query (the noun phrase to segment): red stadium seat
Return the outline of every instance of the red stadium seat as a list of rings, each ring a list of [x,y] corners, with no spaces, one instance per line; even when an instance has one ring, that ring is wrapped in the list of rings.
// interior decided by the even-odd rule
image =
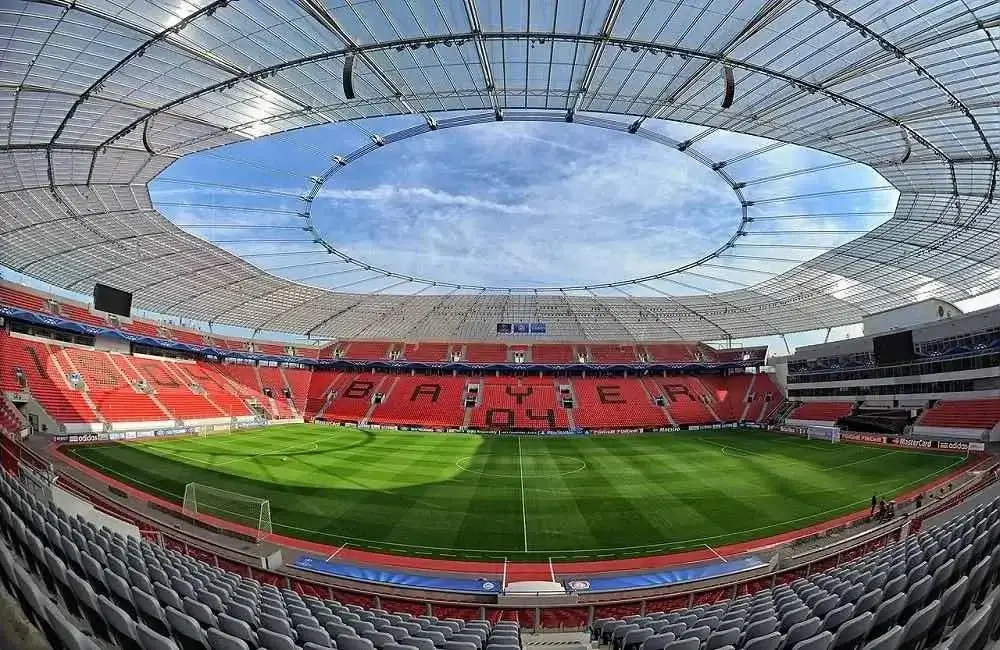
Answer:
[[[414,376],[406,375],[392,378],[388,385],[385,400],[374,409],[369,421],[376,424],[417,425],[438,428],[457,428],[462,426],[465,414],[464,401],[465,388],[469,380],[464,377],[454,377]]]
[[[853,402],[807,402],[792,411],[789,415],[788,419],[829,422],[835,422],[840,418],[851,414],[854,406]]]
[[[469,343],[465,347],[464,360],[473,363],[506,363],[508,360],[508,346],[503,344]]]
[[[976,400],[942,400],[936,403],[934,407],[926,411],[917,421],[916,425],[948,428],[991,429],[1000,421],[1000,398]]]
[[[654,395],[649,392],[643,382],[637,379],[604,378],[600,379],[573,379],[572,384],[577,402],[574,417],[576,425],[583,428],[626,428],[665,427],[670,425],[665,409],[654,404]]]
[[[449,361],[448,355],[451,344],[447,343],[408,343],[404,346],[402,358],[409,361],[434,362]]]
[[[470,424],[473,428],[487,430],[544,430],[565,429],[569,428],[569,416],[560,403],[557,385],[560,380],[549,377],[543,378],[488,378],[480,386],[480,403],[473,409]],[[469,380],[470,385],[476,380]]]

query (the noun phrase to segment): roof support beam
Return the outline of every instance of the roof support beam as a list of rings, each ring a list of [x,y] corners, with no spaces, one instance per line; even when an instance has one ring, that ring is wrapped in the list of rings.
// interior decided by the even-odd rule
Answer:
[[[371,58],[366,52],[358,49],[357,43],[351,35],[344,30],[322,4],[316,0],[296,0],[296,4],[325,29],[348,46],[351,51],[375,76],[387,89],[396,102],[404,108],[406,112],[413,114],[421,114],[407,102],[402,91]],[[431,121],[430,116],[424,115],[425,120]]]
[[[484,83],[484,87],[488,95],[494,114],[498,116],[502,115],[502,106],[496,91],[496,87],[488,54],[482,34],[482,28],[475,0],[463,0],[470,28],[470,35],[475,47]]]
[[[614,27],[624,5],[624,0],[612,0],[609,6],[596,41],[579,88],[570,110],[574,114],[583,108],[583,101],[596,75],[601,59],[613,33]]]
[[[906,131],[913,139],[932,152],[941,160],[948,160],[948,156],[938,147],[906,123],[867,104],[836,92],[825,86],[797,78],[781,71],[745,61],[728,58],[722,55],[641,40],[566,33],[556,34],[545,32],[509,32],[485,33],[460,34],[402,39],[325,52],[278,64],[221,81],[184,96],[175,99],[151,110],[102,142],[98,147],[107,147],[150,117],[170,110],[202,95],[218,91],[245,81],[252,81],[272,73],[308,64],[342,57],[351,51],[355,54],[421,45],[442,43],[446,40],[477,39],[487,42],[543,38],[547,40],[574,43],[589,43],[643,49],[717,63],[724,63],[732,67],[782,81],[807,93],[823,95],[833,102],[858,109]]]
[[[992,159],[996,159],[996,155],[992,148],[988,139],[974,115],[964,102],[917,61],[885,37],[875,31],[869,26],[861,23],[849,15],[824,0],[805,0],[827,14],[833,19],[843,23],[866,38],[872,39],[884,50],[898,59],[904,61],[914,69],[918,75],[926,78],[948,97],[948,103],[958,108],[969,121],[978,135],[985,149]]]

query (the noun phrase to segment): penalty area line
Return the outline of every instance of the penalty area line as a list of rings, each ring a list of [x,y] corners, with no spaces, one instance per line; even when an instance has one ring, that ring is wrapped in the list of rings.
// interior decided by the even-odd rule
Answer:
[[[714,549],[714,548],[707,544],[703,544],[707,549],[711,551],[714,555],[724,563],[728,563],[728,561]]]

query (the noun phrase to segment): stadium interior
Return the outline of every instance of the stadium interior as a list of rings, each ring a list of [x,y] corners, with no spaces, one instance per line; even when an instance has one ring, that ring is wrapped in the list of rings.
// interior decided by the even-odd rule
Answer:
[[[1000,298],[1000,101],[996,89],[1000,11],[997,4],[939,1],[719,0],[199,0],[159,3],[112,0],[11,0],[0,6],[0,354],[0,648],[87,650],[1000,650]]]

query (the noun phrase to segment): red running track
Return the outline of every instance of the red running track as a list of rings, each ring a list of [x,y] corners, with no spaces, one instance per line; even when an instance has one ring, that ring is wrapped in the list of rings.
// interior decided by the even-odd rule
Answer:
[[[472,574],[492,577],[502,575],[506,569],[506,583],[528,580],[554,580],[560,575],[584,576],[667,568],[767,550],[775,546],[806,537],[865,518],[869,515],[869,510],[865,509],[818,524],[769,537],[715,548],[623,559],[559,562],[513,562],[505,566],[498,562],[433,559],[390,554],[322,544],[272,533],[268,539],[275,544],[328,558],[334,556],[340,561],[371,566],[391,567],[426,573]],[[182,512],[180,505],[149,494],[101,473],[63,452],[61,443],[53,443],[48,447],[51,453],[77,470],[133,497],[149,502],[169,511]],[[945,484],[988,458],[970,458],[955,470],[927,484],[917,487],[898,498],[902,502]],[[252,537],[258,532],[254,529],[207,515],[199,515],[199,520],[215,527]]]

